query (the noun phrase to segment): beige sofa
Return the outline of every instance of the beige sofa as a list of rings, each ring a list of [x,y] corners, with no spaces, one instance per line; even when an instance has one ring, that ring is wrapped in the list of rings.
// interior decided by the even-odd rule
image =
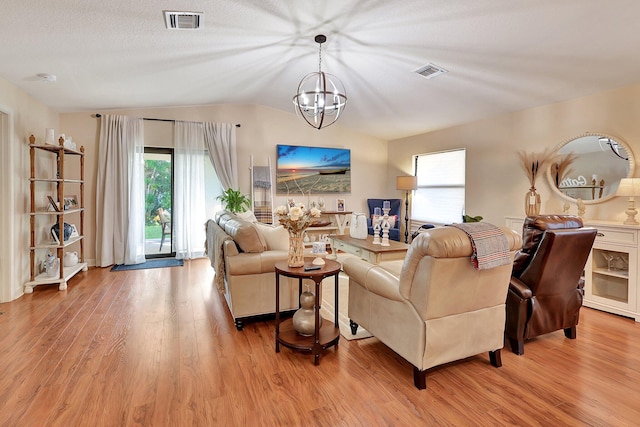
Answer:
[[[224,295],[237,329],[242,330],[246,320],[275,313],[275,282],[274,263],[288,259],[288,233],[281,227],[274,227],[245,220],[234,214],[227,211],[219,211],[213,220],[208,220],[206,224],[206,250],[216,274],[215,281],[220,292]],[[295,279],[280,277],[280,311],[294,310],[298,308],[299,287]]]
[[[508,264],[485,270],[475,270],[471,262],[472,246],[469,238],[465,232],[453,227],[443,227],[425,231],[414,239],[404,260],[382,262],[378,266],[356,258],[347,258],[343,264],[344,271],[349,277],[348,313],[354,335],[359,324],[414,366],[414,382],[417,388],[426,388],[426,369],[488,351],[493,366],[501,366],[500,350],[503,346],[505,325],[505,304],[514,252],[522,246],[520,234],[505,228],[500,228],[506,236],[509,249]]]

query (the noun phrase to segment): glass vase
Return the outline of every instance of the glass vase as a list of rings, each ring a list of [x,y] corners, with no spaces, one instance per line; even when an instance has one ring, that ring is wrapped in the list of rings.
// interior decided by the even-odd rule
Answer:
[[[302,267],[304,264],[304,230],[299,232],[289,231],[289,236],[288,267]]]
[[[535,216],[539,215],[541,206],[541,200],[540,196],[537,192],[535,187],[531,187],[525,196],[525,212],[526,216],[530,217],[531,216]]]

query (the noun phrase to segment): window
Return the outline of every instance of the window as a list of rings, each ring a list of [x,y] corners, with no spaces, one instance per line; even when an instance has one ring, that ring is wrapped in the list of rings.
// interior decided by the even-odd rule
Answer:
[[[418,187],[413,196],[411,218],[415,221],[440,224],[448,224],[462,221],[462,216],[464,212],[465,194],[465,167],[466,149],[455,150],[417,155],[415,159],[415,172]]]
[[[171,215],[173,211],[173,200],[174,190],[173,186],[174,160],[174,153],[172,148],[144,147],[145,203],[145,217],[144,221],[145,233],[145,255],[147,259],[165,257],[171,257],[175,256],[172,238],[172,224]]]

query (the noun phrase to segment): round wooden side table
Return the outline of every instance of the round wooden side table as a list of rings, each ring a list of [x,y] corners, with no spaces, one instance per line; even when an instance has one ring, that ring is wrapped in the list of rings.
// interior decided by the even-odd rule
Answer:
[[[305,267],[310,267],[314,258],[310,257],[304,257],[304,267],[289,267],[287,261],[275,262],[276,295],[275,348],[276,352],[280,352],[280,344],[296,350],[312,352],[314,365],[318,365],[321,351],[334,345],[337,347],[340,335],[338,319],[339,319],[338,301],[339,289],[339,275],[341,264],[333,260],[325,259],[325,263],[320,269],[307,271]],[[315,329],[313,336],[302,336],[293,328],[293,322],[292,318],[280,321],[280,275],[299,279],[299,294],[302,294],[302,279],[311,279],[315,284]],[[335,318],[333,323],[325,319],[318,328],[321,307],[320,286],[323,279],[335,276]]]

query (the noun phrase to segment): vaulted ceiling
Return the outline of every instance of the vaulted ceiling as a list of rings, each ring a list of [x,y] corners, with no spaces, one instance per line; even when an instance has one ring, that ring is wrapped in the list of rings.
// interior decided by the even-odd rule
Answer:
[[[0,76],[58,111],[99,111],[107,109],[222,104],[259,104],[293,113],[292,97],[302,77],[318,69],[318,45],[313,41],[316,34],[328,35],[323,48],[322,70],[337,76],[346,87],[349,103],[339,124],[377,137],[395,139],[496,115],[579,97],[640,82],[640,2],[636,0],[272,0],[143,1],[117,0],[3,0],[0,18]],[[199,30],[167,30],[162,10],[204,12]],[[428,80],[413,71],[431,62],[449,72]],[[45,82],[36,77],[41,73],[55,74],[56,82]]]

